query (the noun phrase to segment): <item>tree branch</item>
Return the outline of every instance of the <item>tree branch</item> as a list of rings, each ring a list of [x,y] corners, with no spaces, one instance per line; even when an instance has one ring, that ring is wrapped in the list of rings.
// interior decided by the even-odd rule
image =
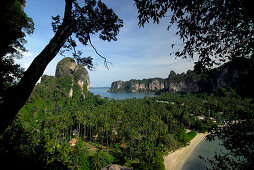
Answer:
[[[108,63],[111,64],[113,63],[107,61],[107,59],[100,54],[99,54],[97,50],[93,45],[91,41],[90,36],[88,38],[90,44],[95,51],[97,55],[101,57],[103,60],[104,58],[104,65],[109,71]]]
[[[71,19],[72,5],[73,2],[74,4],[74,0],[65,0],[66,4],[65,6],[64,19],[66,21],[70,21]]]
[[[104,61],[104,66],[109,70],[108,64],[112,64],[112,63],[107,61],[107,59],[100,54],[99,53],[92,43],[90,37],[88,33],[88,40],[92,48],[93,48],[97,55],[101,57]],[[78,5],[79,4],[74,1],[73,3],[75,6],[75,7],[79,9],[81,13],[83,13],[82,8]]]

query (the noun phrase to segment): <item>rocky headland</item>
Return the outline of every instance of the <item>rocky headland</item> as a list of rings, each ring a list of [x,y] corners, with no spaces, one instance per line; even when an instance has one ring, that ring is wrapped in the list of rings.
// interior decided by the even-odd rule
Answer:
[[[187,93],[208,92],[216,92],[219,88],[227,86],[238,86],[239,83],[243,87],[243,80],[254,81],[250,78],[253,73],[253,69],[251,69],[253,64],[249,59],[238,58],[230,62],[226,63],[219,67],[212,70],[206,74],[197,74],[196,72],[189,70],[185,73],[180,74],[176,74],[174,71],[170,71],[169,77],[164,79],[162,78],[152,78],[148,79],[138,80],[133,79],[128,81],[114,81],[111,86],[108,92],[130,92],[134,93],[139,92],[156,92],[160,91],[169,92],[183,92]],[[245,84],[248,86],[250,84]]]
[[[165,88],[165,79],[159,78],[151,78],[153,79],[149,79],[137,80],[133,79],[125,82],[120,80],[121,81],[116,81],[112,83],[111,88],[110,87],[109,92],[129,92],[134,93],[139,92],[156,91],[161,90]]]

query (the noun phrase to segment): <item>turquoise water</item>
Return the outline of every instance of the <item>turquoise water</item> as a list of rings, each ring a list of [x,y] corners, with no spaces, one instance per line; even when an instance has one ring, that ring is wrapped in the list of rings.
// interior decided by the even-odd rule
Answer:
[[[151,97],[156,96],[152,93],[111,93],[107,92],[109,88],[110,87],[92,87],[88,90],[91,92],[95,95],[99,95],[103,97],[103,98],[106,97],[114,99],[123,99],[138,98]]]
[[[223,146],[220,145],[220,141],[216,139],[217,140],[209,142],[205,140],[204,140],[196,147],[190,156],[185,162],[182,168],[182,170],[206,170],[206,166],[210,167],[209,166],[209,164],[208,164],[199,158],[199,156],[203,156],[201,157],[212,159],[215,154],[215,152],[220,153],[221,153],[221,149],[224,153],[226,150]]]

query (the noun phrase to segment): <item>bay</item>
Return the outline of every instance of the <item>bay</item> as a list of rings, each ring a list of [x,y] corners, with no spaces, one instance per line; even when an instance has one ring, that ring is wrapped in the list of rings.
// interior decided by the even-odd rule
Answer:
[[[217,140],[210,142],[203,140],[194,150],[184,163],[182,170],[205,170],[207,165],[209,168],[209,165],[198,157],[201,156],[205,158],[210,158],[210,159],[214,156],[215,152],[220,153],[220,149],[221,150],[225,152],[225,148],[224,147],[220,145],[220,141],[218,140]],[[109,88],[110,87],[91,87],[89,91],[93,93],[95,95],[99,95],[103,97],[103,98],[107,97],[111,99],[124,99],[137,98],[152,97],[156,96],[152,93],[111,93],[107,92]]]
[[[154,93],[111,93],[107,92],[109,89],[109,87],[92,87],[88,90],[91,92],[95,95],[99,95],[103,97],[107,97],[111,99],[123,99],[138,98],[151,97],[155,96]]]
[[[191,154],[184,163],[182,170],[206,170],[206,167],[209,167],[209,164],[203,160],[202,160],[198,157],[201,156],[205,158],[212,159],[215,154],[215,152],[220,153],[222,152],[220,151],[227,152],[224,146],[221,145],[221,141],[216,138],[215,137],[215,141],[212,141],[210,142],[206,140],[201,141]]]

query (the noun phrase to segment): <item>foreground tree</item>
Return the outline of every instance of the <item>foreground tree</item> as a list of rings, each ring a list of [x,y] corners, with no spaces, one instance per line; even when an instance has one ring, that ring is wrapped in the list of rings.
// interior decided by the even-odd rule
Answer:
[[[1,29],[2,33],[0,41],[1,46],[0,49],[0,103],[5,94],[7,88],[11,86],[16,84],[18,78],[22,78],[23,70],[18,64],[15,64],[14,59],[22,57],[21,53],[26,51],[24,44],[26,43],[25,38],[25,34],[32,34],[34,29],[34,25],[32,19],[27,16],[22,9],[21,0],[4,0],[1,2],[0,13],[0,17]]]
[[[206,70],[217,64],[237,58],[249,58],[252,63],[254,59],[253,49],[254,47],[254,29],[253,25],[254,19],[254,15],[250,0],[232,0],[228,1],[222,0],[172,0],[168,1],[156,0],[135,0],[136,5],[139,13],[139,25],[143,26],[151,20],[155,23],[159,23],[162,18],[170,14],[169,29],[172,24],[176,24],[178,29],[177,33],[183,41],[183,48],[175,53],[176,56],[185,58],[198,56],[199,60],[196,62],[195,69],[201,72]],[[212,140],[217,135],[224,145],[231,152],[223,155],[216,155],[214,160],[210,161],[214,169],[224,169],[230,167],[234,169],[249,169],[253,166],[254,162],[253,152],[254,140],[253,128],[254,116],[253,110],[246,111],[247,107],[244,106],[240,109],[233,108],[228,114],[228,119],[223,128],[218,128],[212,129],[209,139]],[[253,65],[248,82],[253,84]]]
[[[3,102],[0,107],[1,118],[0,127],[0,132],[1,134],[12,121],[18,112],[23,106],[27,100],[33,89],[36,83],[42,75],[46,67],[49,63],[56,55],[62,47],[71,48],[75,48],[76,44],[75,40],[70,37],[73,33],[79,41],[84,45],[91,44],[90,34],[99,33],[99,37],[100,39],[109,41],[113,40],[115,41],[120,28],[123,24],[122,20],[114,13],[112,9],[107,8],[105,4],[100,1],[92,0],[87,0],[83,3],[77,3],[80,1],[74,0],[65,0],[65,7],[64,16],[62,20],[61,20],[60,16],[53,17],[54,22],[52,23],[55,34],[48,44],[42,51],[33,61],[15,88],[9,90],[8,95]],[[92,67],[91,57],[82,57],[80,52],[74,52],[74,56],[81,64],[89,66],[87,67]]]
[[[211,159],[203,158],[211,165],[211,169],[228,169],[229,166],[232,169],[252,169],[254,162],[254,118],[253,110],[249,110],[247,111],[241,111],[233,116],[238,116],[231,119],[225,123],[224,127],[220,127],[213,129],[213,133],[207,137],[211,141],[215,140],[215,136],[221,141],[223,145],[229,152],[215,153],[215,156]],[[248,110],[245,107],[244,110]],[[234,120],[236,121],[231,121]]]
[[[254,33],[253,27],[254,15],[250,0],[232,0],[228,1],[220,0],[170,0],[166,1],[158,0],[135,0],[136,5],[139,13],[139,25],[143,26],[151,20],[155,23],[159,23],[162,18],[170,16],[168,30],[174,24],[176,24],[178,29],[177,33],[183,41],[183,48],[180,48],[175,54],[176,56],[185,58],[198,56],[199,60],[196,64],[195,69],[199,71],[204,71],[208,68],[212,68],[216,64],[239,57],[244,57],[254,59],[253,49],[254,47],[254,41],[253,37]],[[172,43],[172,47],[176,46]]]

